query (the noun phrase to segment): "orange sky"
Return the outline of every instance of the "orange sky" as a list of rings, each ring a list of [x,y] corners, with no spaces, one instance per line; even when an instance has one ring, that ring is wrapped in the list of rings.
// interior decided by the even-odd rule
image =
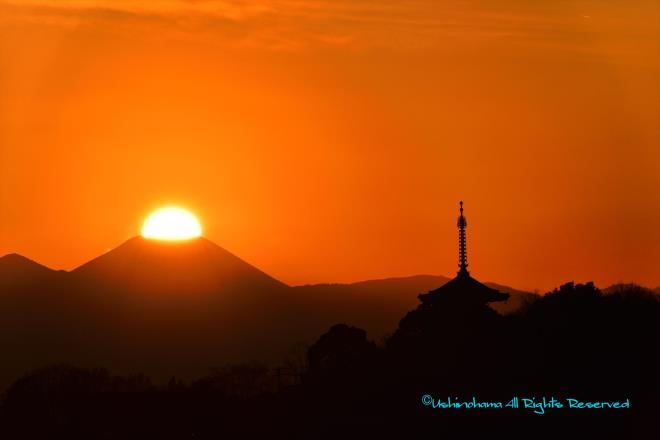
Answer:
[[[458,199],[465,199],[471,271],[478,279],[545,291],[567,280],[593,280],[601,286],[624,280],[660,286],[660,7],[655,0],[566,1],[308,0],[221,1],[213,0],[0,0],[0,254],[18,252],[54,268],[70,269],[137,234],[147,212],[165,203],[181,204],[198,214],[210,239],[287,283],[334,282],[423,273],[451,275],[456,271],[456,220]]]

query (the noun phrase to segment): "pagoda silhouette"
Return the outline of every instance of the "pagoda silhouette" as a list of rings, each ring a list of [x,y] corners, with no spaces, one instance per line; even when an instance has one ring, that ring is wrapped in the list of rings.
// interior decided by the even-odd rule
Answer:
[[[418,296],[420,304],[401,319],[398,327],[388,342],[388,346],[399,360],[404,364],[415,361],[417,368],[426,368],[428,374],[438,374],[442,370],[449,373],[454,384],[460,377],[468,381],[482,373],[473,370],[479,365],[478,359],[488,362],[497,354],[493,352],[497,346],[497,339],[503,337],[501,331],[503,317],[490,307],[488,303],[508,300],[509,295],[488,287],[470,276],[467,259],[466,232],[467,222],[463,212],[463,202],[460,201],[460,213],[457,224],[459,232],[459,270],[456,277],[436,289]],[[451,366],[446,363],[446,359],[452,359]]]
[[[447,305],[451,304],[456,305],[483,305],[490,302],[506,301],[509,297],[508,294],[500,292],[485,285],[471,277],[468,270],[466,236],[467,221],[463,213],[463,201],[460,201],[460,214],[458,218],[457,225],[459,232],[459,270],[456,277],[435,290],[429,292],[418,296],[423,305],[430,306],[437,304]]]

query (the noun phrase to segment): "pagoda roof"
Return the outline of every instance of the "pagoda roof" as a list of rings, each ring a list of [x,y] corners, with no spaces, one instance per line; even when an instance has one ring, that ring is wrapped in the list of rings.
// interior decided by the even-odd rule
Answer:
[[[491,302],[505,301],[509,298],[509,294],[498,291],[485,285],[473,278],[467,272],[460,272],[457,276],[440,287],[427,293],[418,296],[422,303],[433,303],[437,302],[450,303],[464,303],[483,304]]]

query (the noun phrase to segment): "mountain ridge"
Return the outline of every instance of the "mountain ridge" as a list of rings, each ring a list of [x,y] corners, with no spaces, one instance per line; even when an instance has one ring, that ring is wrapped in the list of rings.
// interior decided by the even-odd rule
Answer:
[[[14,270],[38,270],[44,272],[59,272],[50,268],[24,256],[17,253],[10,253],[0,257],[0,270],[5,271],[13,269]]]
[[[115,248],[79,266],[70,272],[73,277],[90,279],[133,290],[154,290],[167,291],[181,289],[189,292],[216,289],[281,289],[288,286],[214,243],[204,238],[199,238],[178,242],[166,242],[147,239],[140,237],[133,237]]]
[[[343,323],[365,329],[372,340],[380,340],[393,332],[402,318],[419,304],[418,295],[437,288],[449,281],[448,277],[428,274],[367,280],[347,284],[335,283],[295,286],[288,286],[206,239],[180,244],[156,243],[137,237],[69,272],[55,271],[17,254],[0,257],[0,319],[5,325],[5,332],[0,333],[0,351],[13,353],[0,369],[0,387],[28,369],[51,363],[65,361],[88,366],[105,365],[119,372],[142,372],[158,378],[199,376],[214,366],[251,359],[278,362],[298,343],[310,343],[334,324]],[[486,285],[511,294],[510,300],[492,305],[499,313],[509,313],[538,296],[492,282]]]

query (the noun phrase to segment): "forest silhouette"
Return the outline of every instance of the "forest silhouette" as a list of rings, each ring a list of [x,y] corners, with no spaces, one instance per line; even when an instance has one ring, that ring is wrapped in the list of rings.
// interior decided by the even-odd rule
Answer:
[[[620,286],[605,294],[591,284],[567,283],[508,316],[499,315],[487,306],[468,307],[461,310],[418,307],[403,319],[397,331],[380,346],[369,340],[366,331],[343,324],[334,325],[306,350],[299,349],[287,364],[273,367],[258,363],[235,364],[211,370],[205,377],[185,382],[173,377],[165,384],[155,384],[144,375],[115,376],[104,369],[89,369],[57,364],[34,371],[15,381],[5,392],[0,412],[2,438],[130,439],[135,438],[413,438],[415,433],[438,436],[451,435],[472,438],[507,432],[509,436],[527,432],[530,438],[655,438],[658,409],[658,337],[660,333],[660,303],[654,292],[632,285]],[[455,398],[504,399],[512,395],[570,397],[594,401],[631,399],[631,410],[615,412],[586,410],[580,413],[560,411],[540,416],[531,412],[475,410],[433,410],[421,405],[420,398],[424,393]]]

